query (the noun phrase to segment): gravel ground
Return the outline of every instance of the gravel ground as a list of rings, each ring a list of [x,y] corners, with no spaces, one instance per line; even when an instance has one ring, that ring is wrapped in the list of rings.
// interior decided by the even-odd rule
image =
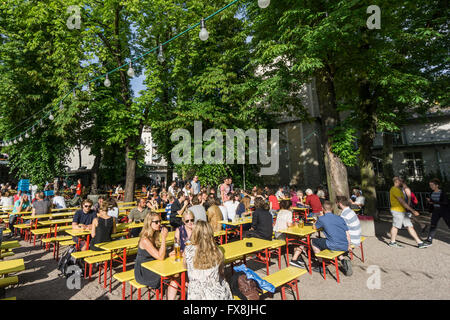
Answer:
[[[306,274],[301,277],[299,287],[301,300],[309,300],[340,299],[347,300],[359,299],[366,300],[406,300],[410,299],[429,300],[436,299],[441,300],[450,298],[450,276],[448,272],[450,263],[450,231],[441,219],[437,236],[432,246],[425,249],[418,249],[415,243],[406,230],[400,230],[397,241],[404,245],[404,249],[391,248],[387,246],[391,224],[389,215],[381,215],[381,221],[375,224],[376,232],[376,237],[368,237],[364,243],[365,264],[359,259],[360,253],[359,249],[355,250],[356,256],[352,262],[353,268],[353,276],[347,277],[340,271],[340,284],[336,283],[334,266],[328,266],[327,281],[318,273]],[[113,291],[111,294],[99,284],[96,273],[91,281],[82,279],[80,290],[76,289],[71,290],[67,288],[65,278],[58,277],[57,263],[52,257],[52,253],[46,252],[39,246],[34,247],[27,242],[21,241],[22,247],[14,250],[17,255],[5,259],[24,258],[26,270],[19,273],[19,285],[6,289],[6,297],[16,296],[18,300],[121,300],[121,284],[113,280]],[[247,265],[261,276],[265,276],[265,267],[259,263],[249,261]],[[270,269],[271,273],[279,270],[274,257]],[[269,299],[282,299],[278,291],[271,297],[265,297]],[[428,223],[429,217],[421,215],[420,222]],[[291,291],[287,289],[287,299],[293,299]],[[379,275],[379,288],[373,288],[376,284],[375,279]],[[115,271],[120,272],[122,267],[116,263]],[[132,267],[134,262],[131,258],[128,266]],[[285,266],[284,255],[281,266]],[[127,286],[127,299],[129,292],[129,287]],[[135,292],[133,299],[138,298]],[[421,229],[416,225],[416,231]]]

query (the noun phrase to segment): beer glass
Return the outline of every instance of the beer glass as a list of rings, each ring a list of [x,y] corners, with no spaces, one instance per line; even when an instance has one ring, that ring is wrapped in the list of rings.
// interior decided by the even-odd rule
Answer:
[[[177,243],[174,244],[175,256],[175,261],[178,262],[182,259],[181,258],[180,245]]]

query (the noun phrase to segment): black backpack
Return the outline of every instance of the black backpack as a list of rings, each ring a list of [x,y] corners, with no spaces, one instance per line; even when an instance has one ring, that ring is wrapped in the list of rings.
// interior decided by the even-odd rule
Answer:
[[[77,259],[73,258],[71,254],[76,251],[76,246],[72,244],[61,257],[58,263],[58,264],[57,268],[60,272],[59,276],[64,277],[68,277],[74,273],[74,271],[68,273],[68,267],[73,265],[77,265],[80,269],[81,274],[83,271],[83,264],[77,261]]]

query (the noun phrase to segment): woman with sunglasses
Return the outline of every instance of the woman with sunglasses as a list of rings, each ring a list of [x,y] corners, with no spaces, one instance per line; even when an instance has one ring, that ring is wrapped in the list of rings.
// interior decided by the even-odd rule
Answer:
[[[142,263],[155,260],[164,260],[166,257],[166,240],[168,233],[167,228],[161,226],[161,219],[158,213],[149,213],[144,220],[144,225],[139,237],[138,250],[134,268],[135,280],[139,283],[154,289],[159,289],[161,285],[161,277],[157,274],[143,267],[142,268]],[[167,296],[168,300],[174,300],[178,291],[176,289],[177,283],[172,280],[167,290]]]
[[[214,238],[214,233],[209,223],[200,220],[196,222],[192,235],[191,245],[187,246],[184,255],[184,262],[188,272],[189,281],[188,300],[233,300],[230,288],[224,277],[224,256],[222,252],[216,244]]]
[[[186,244],[190,240],[194,224],[195,219],[193,211],[188,210],[183,213],[182,222],[184,223],[179,227],[176,229],[175,234],[175,241],[180,245],[180,249],[182,253],[183,252],[185,248]]]

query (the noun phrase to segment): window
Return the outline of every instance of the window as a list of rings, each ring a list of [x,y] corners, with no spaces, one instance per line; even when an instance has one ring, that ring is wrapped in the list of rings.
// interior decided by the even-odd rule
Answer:
[[[420,152],[411,152],[409,153],[405,153],[404,156],[405,172],[407,176],[407,178],[415,180],[421,180],[423,177],[424,173],[423,162],[422,153]]]

